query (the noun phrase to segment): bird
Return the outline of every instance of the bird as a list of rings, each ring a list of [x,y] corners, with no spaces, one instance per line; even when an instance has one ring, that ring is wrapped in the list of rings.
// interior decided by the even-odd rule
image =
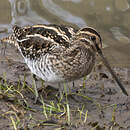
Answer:
[[[124,94],[128,96],[128,94],[126,90],[119,79],[117,77],[115,73],[108,62],[102,51],[102,39],[99,33],[93,28],[88,26],[80,29],[76,29],[73,27],[64,25],[48,24],[35,24],[37,25],[25,26],[21,27],[17,25],[14,25],[12,29],[13,33],[10,35],[6,37],[1,39],[2,44],[3,43],[8,43],[12,44],[17,47],[23,57],[25,61],[25,62],[33,74],[39,77],[43,80],[48,83],[60,83],[74,81],[83,77],[90,74],[95,64],[96,59],[97,55],[99,55],[104,64],[108,69],[111,74],[116,81],[118,85],[121,89]],[[38,91],[37,94],[36,99],[37,101],[38,95]]]

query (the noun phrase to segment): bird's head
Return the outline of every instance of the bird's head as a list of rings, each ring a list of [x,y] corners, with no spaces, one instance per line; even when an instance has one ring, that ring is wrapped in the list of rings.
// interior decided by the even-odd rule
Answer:
[[[76,34],[76,40],[77,38],[80,42],[80,43],[84,45],[84,47],[90,49],[95,52],[99,52],[97,51],[100,50],[102,47],[102,41],[101,37],[98,32],[94,29],[90,27],[85,27],[87,28],[83,28],[79,30]]]

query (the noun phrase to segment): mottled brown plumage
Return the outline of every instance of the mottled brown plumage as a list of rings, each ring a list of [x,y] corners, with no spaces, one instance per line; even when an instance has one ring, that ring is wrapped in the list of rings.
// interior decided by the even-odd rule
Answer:
[[[71,27],[60,25],[55,25],[49,24],[51,25],[35,25],[31,26],[19,27],[15,25],[13,28],[13,34],[10,36],[6,38],[2,39],[2,42],[7,42],[13,44],[18,47],[19,50],[24,58],[26,63],[30,69],[32,73],[38,76],[47,82],[57,83],[64,82],[73,81],[75,80],[83,77],[91,72],[93,67],[95,63],[96,55],[97,53],[101,56],[103,61],[125,94],[128,95],[126,91],[120,82],[104,57],[101,50],[102,48],[102,40],[98,32],[92,28],[88,27],[78,30]]]

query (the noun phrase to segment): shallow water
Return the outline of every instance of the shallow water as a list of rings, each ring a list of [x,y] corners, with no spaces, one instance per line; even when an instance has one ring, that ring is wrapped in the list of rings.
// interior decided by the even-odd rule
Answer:
[[[107,57],[112,64],[116,66],[125,67],[130,67],[130,35],[129,37],[130,31],[130,0],[99,0],[101,1],[93,0],[1,0],[0,3],[0,38],[6,35],[11,32],[11,27],[15,24],[22,26],[26,25],[39,24],[44,23],[42,24],[52,23],[61,24],[65,24],[73,26],[77,28],[87,26],[91,26],[100,32],[101,35],[103,40],[104,46],[104,52]]]

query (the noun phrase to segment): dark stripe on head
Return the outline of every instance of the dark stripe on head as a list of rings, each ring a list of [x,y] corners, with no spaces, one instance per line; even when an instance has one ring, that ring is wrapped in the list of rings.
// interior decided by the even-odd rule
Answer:
[[[100,41],[102,41],[101,37],[97,31],[90,27],[86,27],[88,28],[84,28],[79,31],[85,31],[86,32],[87,31],[96,35],[100,38]]]

